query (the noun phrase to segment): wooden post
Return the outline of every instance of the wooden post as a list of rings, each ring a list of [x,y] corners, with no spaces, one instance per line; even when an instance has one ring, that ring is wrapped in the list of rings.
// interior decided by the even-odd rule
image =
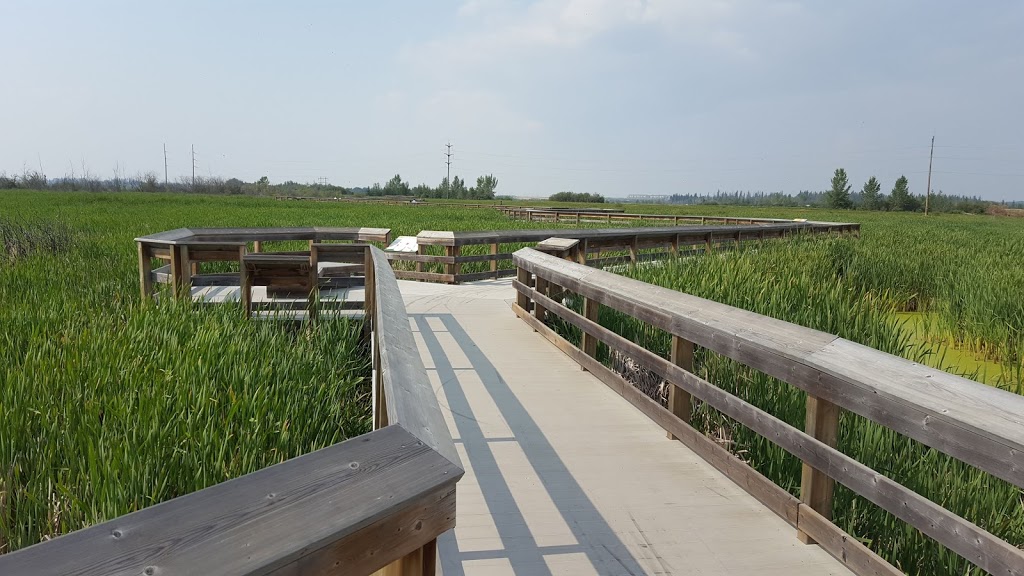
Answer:
[[[554,214],[554,220],[556,223],[560,222],[560,213],[556,211]]]
[[[593,358],[597,358],[597,353],[598,341],[596,337],[584,332],[582,336],[582,349],[584,353]],[[584,298],[583,309],[584,315],[589,321],[598,322],[600,305],[598,302],[588,298]]]
[[[421,244],[417,244],[417,255],[421,255],[421,256],[426,254],[426,246]],[[416,272],[423,272],[423,262],[417,260],[415,267]]]
[[[495,279],[499,278],[498,277],[498,261],[497,256],[499,249],[499,244],[496,242],[490,244],[490,252],[492,256],[492,260],[490,262],[490,270],[494,275]]]
[[[530,300],[527,295],[517,291],[516,295],[517,301],[517,305],[525,311],[530,313]],[[530,286],[531,278],[531,273],[525,269],[521,268],[517,268],[517,280],[525,286]]]
[[[580,224],[581,218],[580,214],[581,214],[578,210],[575,214],[575,222],[576,226],[579,226]]]
[[[806,401],[806,417],[805,432],[820,441],[835,448],[838,434],[839,407],[832,403],[808,394]],[[827,520],[831,520],[834,480],[822,472],[805,463],[802,468],[801,491],[801,501],[820,514]],[[798,539],[805,544],[814,544],[814,540],[804,532],[798,531]]]
[[[633,264],[637,263],[638,255],[638,239],[636,235],[630,240],[629,251],[630,260]]]
[[[262,252],[262,241],[257,240],[253,242],[254,248],[254,253],[258,253]]]
[[[142,299],[145,300],[151,297],[153,292],[152,285],[152,279],[151,275],[152,269],[151,255],[148,245],[138,242],[139,264],[140,286]]]
[[[435,576],[436,572],[436,539],[435,539],[374,573],[374,576]]]
[[[713,236],[711,232],[706,235],[705,243],[706,249],[706,253],[711,253],[713,250]]]
[[[453,276],[452,284],[458,284],[459,281],[458,277],[461,271],[461,263],[456,262],[445,265],[446,273]],[[445,246],[447,257],[457,258],[461,252],[461,246]]]
[[[171,263],[170,261],[171,271],[171,288],[172,294],[175,298],[179,297],[182,283],[182,279],[183,273],[181,259],[181,251],[180,246],[172,245],[169,248]]]
[[[243,313],[246,318],[250,317],[251,313],[251,299],[252,279],[249,273],[246,265],[244,261],[240,261],[240,301],[243,309]]]
[[[535,302],[534,307],[534,315],[537,320],[542,323],[545,322],[547,311],[540,302]],[[536,290],[541,294],[547,296],[549,292],[548,289],[548,281],[538,275],[536,278]]]
[[[679,253],[679,234],[676,234],[673,238],[671,244],[670,249],[673,257],[677,257]]]
[[[577,262],[582,265],[586,265],[587,263],[588,240],[584,238],[579,240],[575,248],[576,253],[575,258]]]
[[[181,278],[181,285],[180,289],[182,293],[182,297],[191,298],[192,275],[195,268],[189,256],[189,249],[187,245],[182,245],[180,249],[181,266],[180,267],[182,273]]]
[[[685,422],[690,423],[692,408],[692,395],[670,382],[668,398],[668,409],[675,415]],[[672,335],[670,358],[671,362],[689,372],[693,373],[694,344],[678,336]],[[670,432],[667,435],[670,440],[678,439]]]

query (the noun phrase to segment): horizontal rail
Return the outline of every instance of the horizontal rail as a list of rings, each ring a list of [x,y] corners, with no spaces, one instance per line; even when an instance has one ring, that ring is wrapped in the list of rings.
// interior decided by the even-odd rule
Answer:
[[[425,544],[454,525],[455,483],[462,470],[399,427],[388,427],[92,527],[0,556],[0,573],[15,575],[57,574],[100,575],[321,573],[327,570],[367,575]]]
[[[835,449],[833,438],[809,409],[808,434],[793,427],[596,323],[596,305],[605,305],[665,331],[682,342],[702,346],[807,391],[811,406],[823,401],[858,414],[1019,486],[1024,485],[1021,469],[1024,464],[1024,397],[922,366],[830,335],[721,304],[565,261],[527,248],[514,255],[520,278],[514,284],[519,296],[515,310],[526,319],[532,303],[537,319],[530,318],[536,329],[549,312],[582,329],[585,343],[601,341],[663,377],[685,393],[702,400],[802,459],[806,465],[804,490],[811,492],[808,481],[819,487],[816,496],[803,504],[829,515],[831,491],[816,473],[840,482],[992,574],[1024,574],[1024,552]],[[552,285],[584,296],[589,314],[579,315],[543,292]],[[573,350],[570,355],[594,365],[593,353]],[[530,276],[537,276],[536,288],[530,286]]]
[[[370,311],[373,317],[374,343],[378,368],[375,378],[378,382],[385,402],[386,421],[378,424],[399,424],[461,470],[461,462],[415,342],[396,277],[384,252],[373,246],[367,248],[371,273],[373,296]]]

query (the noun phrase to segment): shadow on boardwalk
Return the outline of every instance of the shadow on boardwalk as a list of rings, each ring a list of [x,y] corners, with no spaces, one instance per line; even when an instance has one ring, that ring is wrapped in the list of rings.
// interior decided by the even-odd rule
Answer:
[[[454,422],[453,435],[461,446],[460,453],[477,486],[460,483],[459,528],[439,538],[438,549],[444,576],[495,572],[534,575],[599,573],[640,575],[647,573],[597,510],[536,423],[502,377],[451,314],[411,314],[435,371]],[[480,404],[480,394],[488,395],[512,434],[503,438],[486,434],[472,406]],[[468,359],[468,366],[453,366],[452,357]],[[470,517],[460,512],[468,509],[485,513]],[[438,339],[441,332],[446,333],[447,347]],[[473,497],[482,497],[482,506],[474,505]],[[458,344],[454,355],[451,342]]]

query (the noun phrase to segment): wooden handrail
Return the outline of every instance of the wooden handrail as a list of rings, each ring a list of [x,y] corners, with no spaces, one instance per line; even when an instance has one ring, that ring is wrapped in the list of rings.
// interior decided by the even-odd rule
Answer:
[[[365,305],[367,318],[373,327],[375,410],[383,410],[384,418],[376,419],[374,431],[223,483],[118,518],[0,556],[0,574],[156,575],[161,574],[420,574],[434,574],[437,536],[455,527],[456,484],[465,473],[415,344],[398,285],[384,252],[373,246],[315,246],[312,250],[346,258],[361,250],[367,276]],[[282,257],[254,255],[253,260]]]
[[[371,310],[367,313],[374,318],[374,340],[378,348],[379,368],[376,372],[383,395],[378,397],[386,398],[386,406],[382,409],[386,416],[383,425],[397,423],[461,469],[462,464],[420,356],[411,330],[398,283],[385,253],[380,249],[371,246],[367,248],[372,264],[372,284],[374,295]]]
[[[0,573],[14,575],[57,574],[102,575],[323,573],[331,569],[353,574],[368,574],[430,542],[454,523],[454,482],[462,471],[399,426],[391,426],[202,490],[48,541],[0,556]]]
[[[525,248],[513,255],[518,271],[516,313],[673,434],[705,454],[710,453],[676,407],[665,408],[641,394],[595,359],[597,340],[660,375],[680,391],[701,400],[804,460],[805,469],[796,525],[806,541],[817,541],[840,560],[849,557],[849,540],[829,536],[839,529],[822,521],[830,518],[832,480],[836,480],[992,574],[1024,574],[1024,552],[835,449],[838,408],[844,408],[1019,486],[1024,486],[1024,397],[926,367],[831,335],[718,303],[580,265]],[[667,360],[597,324],[596,307],[605,305],[672,334],[674,350],[697,344],[808,392],[807,432],[795,428],[687,371],[684,355]],[[741,484],[768,504],[785,518],[791,515],[785,498],[744,472]],[[551,313],[584,331],[582,350],[565,341],[540,320]],[[553,287],[582,295],[586,314],[580,315],[549,296]],[[863,549],[856,556],[877,570],[881,560]],[[711,462],[736,478],[736,466]],[[804,509],[808,511],[809,523],[800,523]]]

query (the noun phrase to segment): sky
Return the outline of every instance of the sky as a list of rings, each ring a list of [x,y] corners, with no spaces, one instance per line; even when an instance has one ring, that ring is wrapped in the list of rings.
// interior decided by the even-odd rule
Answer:
[[[437,185],[446,174],[446,143],[452,143],[452,173],[472,182],[483,173],[498,177],[498,194],[542,197],[564,190],[607,195],[824,190],[836,168],[845,168],[855,189],[875,175],[886,193],[900,175],[907,175],[913,193],[924,193],[930,140],[935,135],[933,190],[1000,200],[1024,200],[1024,5],[1018,1],[890,0],[791,2],[725,0],[347,1],[68,2],[3,0],[0,4],[0,171],[42,170],[51,178],[85,170],[98,177],[163,170],[165,143],[171,180],[191,173],[191,146],[195,146],[197,175],[312,182],[357,186],[386,181],[397,172],[410,183]]]

